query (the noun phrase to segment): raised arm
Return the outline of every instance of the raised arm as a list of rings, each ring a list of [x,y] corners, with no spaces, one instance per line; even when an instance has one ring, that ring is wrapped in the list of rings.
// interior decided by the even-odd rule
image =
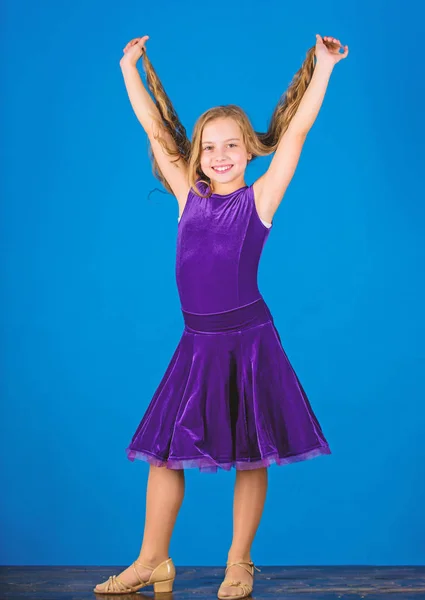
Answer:
[[[297,110],[290,120],[288,127],[281,137],[272,160],[266,173],[254,183],[254,192],[259,210],[264,218],[271,221],[278,207],[295,172],[307,134],[311,128],[317,116],[323,102],[329,79],[335,64],[348,55],[348,46],[346,46],[343,55],[339,51],[341,47],[340,41],[330,37],[321,38],[318,34],[316,40],[315,54],[317,60],[311,80],[300,101]]]
[[[143,83],[136,65],[139,59],[145,51],[145,46],[148,36],[132,39],[123,50],[124,54],[120,61],[120,65],[129,99],[136,116],[147,134],[155,160],[162,176],[165,180],[164,184],[176,197],[180,207],[180,214],[184,207],[189,189],[187,169],[187,162],[178,147],[175,140],[164,124],[163,118],[160,112]],[[158,139],[163,138],[166,148]],[[167,152],[166,147],[171,150],[171,155]]]

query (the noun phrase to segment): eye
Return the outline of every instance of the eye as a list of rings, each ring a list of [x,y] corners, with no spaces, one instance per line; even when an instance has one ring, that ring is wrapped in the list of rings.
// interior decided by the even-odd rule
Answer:
[[[234,143],[230,143],[227,145],[232,146],[236,146],[238,145]]]

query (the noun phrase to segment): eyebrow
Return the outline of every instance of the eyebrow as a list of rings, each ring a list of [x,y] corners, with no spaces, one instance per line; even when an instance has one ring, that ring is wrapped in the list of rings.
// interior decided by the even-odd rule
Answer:
[[[224,142],[234,140],[240,141],[240,138],[229,138],[223,141],[226,141]],[[201,143],[203,144],[208,143],[210,144],[215,142],[208,141],[204,141],[204,142]]]

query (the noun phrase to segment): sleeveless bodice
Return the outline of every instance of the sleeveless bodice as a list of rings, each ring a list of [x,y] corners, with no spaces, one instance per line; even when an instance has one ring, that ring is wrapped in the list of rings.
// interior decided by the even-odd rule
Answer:
[[[223,312],[244,306],[261,298],[257,281],[258,267],[263,247],[271,230],[260,218],[255,207],[253,185],[243,187],[227,195],[212,194],[209,198],[200,198],[191,188],[178,226],[176,262],[176,279],[182,310],[189,312],[201,314]],[[197,182],[198,188],[204,195],[208,189],[205,183]]]

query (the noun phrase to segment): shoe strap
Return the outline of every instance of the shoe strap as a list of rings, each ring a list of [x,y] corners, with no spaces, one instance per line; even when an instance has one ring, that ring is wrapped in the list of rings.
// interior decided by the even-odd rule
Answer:
[[[228,569],[232,566],[237,565],[241,567],[245,570],[252,576],[253,576],[253,569],[257,570],[257,571],[261,572],[261,570],[255,566],[253,562],[251,561],[238,561],[236,562],[227,562],[226,572],[226,574]],[[250,567],[249,569],[243,565],[249,565]]]
[[[119,579],[118,576],[114,575],[109,577],[106,589],[105,590],[108,594],[108,592],[115,593],[119,592],[122,593],[126,593],[131,592],[131,588],[126,584]]]
[[[141,566],[150,570],[155,570],[153,569],[157,567],[154,567],[150,566],[143,563],[138,559],[136,559],[133,564],[135,563],[140,565]]]
[[[153,566],[146,565],[139,560],[138,559],[134,561],[132,565],[133,569],[136,574],[136,575],[139,580],[139,584],[146,584],[147,582],[140,577],[140,575],[137,570],[135,564],[137,564],[153,572],[154,571],[156,567],[151,567]],[[152,573],[149,577],[148,581],[150,581],[150,580]]]
[[[236,580],[229,580],[225,579],[222,583],[220,587],[241,587],[243,591],[245,596],[247,596],[252,592],[253,588],[249,584]],[[228,596],[229,598],[232,596]]]

